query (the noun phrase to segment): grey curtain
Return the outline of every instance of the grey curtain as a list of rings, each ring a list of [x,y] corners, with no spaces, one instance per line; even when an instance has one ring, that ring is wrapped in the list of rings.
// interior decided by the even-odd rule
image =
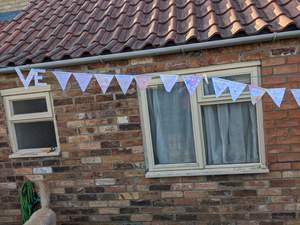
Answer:
[[[147,89],[147,96],[151,130],[151,134],[155,160],[155,164],[191,163],[196,161],[195,154],[193,133],[190,102],[190,97],[183,83],[177,83],[173,88],[171,93],[165,92],[163,85]]]
[[[208,165],[226,164],[245,163],[251,163],[259,161],[257,132],[256,113],[255,107],[249,102],[242,103],[222,104],[217,105],[203,106],[202,109],[203,121],[207,162]]]

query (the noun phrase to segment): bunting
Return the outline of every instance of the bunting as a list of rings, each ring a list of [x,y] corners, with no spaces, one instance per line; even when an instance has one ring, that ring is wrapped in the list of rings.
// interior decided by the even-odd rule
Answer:
[[[114,74],[116,75],[104,74],[76,73],[57,71],[51,71],[56,78],[62,90],[65,90],[72,74],[76,80],[82,92],[86,91],[87,88],[93,77],[95,78],[101,88],[102,92],[106,93],[114,76],[116,78],[123,93],[126,94],[134,78],[140,90],[146,90],[153,76],[149,75],[132,75]],[[211,78],[216,97],[220,97],[225,91],[228,88],[230,96],[235,103],[248,86],[252,104],[255,105],[263,96],[266,92],[270,96],[275,104],[280,107],[282,103],[286,89],[284,88],[271,88],[265,89],[251,84],[249,85],[239,82],[216,77]],[[24,75],[18,66],[15,70],[20,80],[25,88],[28,88],[32,80],[35,86],[43,86],[47,84],[41,82],[43,78],[42,74],[46,71],[42,69],[31,69],[26,77]],[[194,93],[198,86],[204,78],[202,76],[192,75],[183,75],[181,80],[183,80],[190,96]],[[167,92],[171,92],[178,79],[178,75],[160,75],[160,78]],[[300,89],[291,89],[291,93],[300,108]]]
[[[146,90],[146,89],[152,78],[152,76],[140,75],[136,76],[135,75],[135,80],[139,89],[143,91]]]
[[[272,99],[275,104],[279,107],[280,107],[285,93],[285,88],[270,88],[265,90],[267,91],[267,92]]]
[[[261,98],[262,98],[266,91],[265,89],[258,87],[254,85],[249,85],[249,90],[251,98],[251,101],[254,106]]]
[[[242,93],[246,87],[248,85],[239,82],[231,81],[227,81],[227,86],[228,86],[231,97],[234,102],[237,100]]]
[[[162,75],[160,76],[161,80],[162,81],[166,91],[168,92],[172,92],[171,91],[173,87],[177,81],[178,76],[176,75]]]
[[[191,96],[194,92],[201,81],[202,81],[203,77],[192,75],[186,75],[188,76],[183,76],[183,79],[190,95]]]
[[[133,79],[133,76],[131,75],[115,75],[116,78],[118,82],[123,93],[126,94],[131,83]]]
[[[300,107],[300,89],[291,89],[291,92],[298,106]]]
[[[73,75],[75,78],[82,92],[86,91],[87,88],[93,76],[92,74],[86,73],[73,73]]]
[[[224,91],[225,91],[228,86],[227,80],[216,77],[213,77],[212,79],[213,85],[215,92],[216,97],[220,97]]]
[[[65,90],[68,82],[71,76],[71,73],[67,72],[57,71],[53,71],[54,76],[55,76],[59,83],[61,88],[62,88],[63,92]]]
[[[94,74],[95,77],[103,93],[105,94],[114,76],[115,75],[101,74]]]

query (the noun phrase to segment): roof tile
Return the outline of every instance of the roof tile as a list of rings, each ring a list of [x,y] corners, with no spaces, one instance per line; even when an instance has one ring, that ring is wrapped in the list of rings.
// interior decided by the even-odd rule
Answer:
[[[76,58],[88,55],[96,55],[148,48],[164,47],[171,44],[175,45],[186,44],[192,41],[202,42],[218,38],[233,38],[241,34],[252,35],[268,32],[278,32],[289,30],[291,25],[296,29],[300,29],[300,3],[296,0],[167,0],[78,0],[74,1],[66,0],[31,0],[27,7],[3,29],[0,35],[0,66],[11,64],[19,65],[29,62],[39,63],[48,60],[60,60],[67,57]]]

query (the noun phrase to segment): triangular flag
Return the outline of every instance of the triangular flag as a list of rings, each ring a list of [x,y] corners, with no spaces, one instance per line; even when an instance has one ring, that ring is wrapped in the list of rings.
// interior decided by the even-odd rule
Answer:
[[[52,71],[52,72],[58,81],[63,91],[67,88],[66,87],[71,75],[72,74],[68,72],[56,71]]]
[[[246,87],[248,85],[239,82],[231,81],[227,81],[227,83],[230,93],[232,100],[235,102],[239,97],[242,93]]]
[[[296,100],[298,106],[300,107],[300,89],[291,89],[291,91],[295,100]]]
[[[213,85],[215,92],[216,97],[220,97],[221,95],[225,90],[228,86],[228,82],[227,80],[216,77],[213,77],[212,80]]]
[[[101,88],[102,92],[105,94],[114,76],[115,75],[103,74],[94,74],[95,77],[98,83]]]
[[[186,75],[188,76],[183,76],[183,79],[190,95],[191,96],[194,92],[201,81],[202,81],[203,77],[192,75]]]
[[[120,86],[123,93],[126,94],[126,92],[127,92],[130,85],[134,77],[131,75],[115,75],[116,78]]]
[[[81,90],[83,93],[86,90],[93,76],[92,74],[88,73],[73,73],[74,76],[77,82],[78,83]]]
[[[164,85],[165,89],[167,92],[171,92],[171,91],[177,80],[178,76],[176,75],[161,75],[160,77]]]
[[[279,108],[281,104],[285,93],[285,88],[268,88],[270,89],[266,89],[267,92],[270,96],[274,102]]]
[[[262,98],[266,91],[265,90],[265,89],[258,87],[254,85],[249,85],[249,90],[251,98],[251,101],[254,106],[261,98]]]
[[[135,75],[135,78],[137,85],[140,89],[141,90],[143,91],[146,90],[147,87],[152,78],[152,76],[141,75],[137,75],[136,77]]]

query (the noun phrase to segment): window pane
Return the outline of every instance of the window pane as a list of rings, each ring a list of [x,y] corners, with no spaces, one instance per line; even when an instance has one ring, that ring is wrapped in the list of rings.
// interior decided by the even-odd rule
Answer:
[[[13,109],[14,115],[23,114],[34,113],[47,112],[47,107],[46,100],[45,98],[41,98],[39,99],[21,100],[17,100],[12,102]]]
[[[190,98],[186,88],[183,83],[177,83],[173,88],[171,93],[166,92],[162,84],[156,87],[147,89],[147,95],[150,119],[151,133],[153,148],[154,152],[155,164],[164,164],[187,163],[196,162],[195,155],[194,142],[192,124],[190,101]]]
[[[205,106],[202,107],[204,137],[205,141],[206,156],[208,165],[228,164],[245,163],[250,163],[259,162],[258,146],[256,108],[249,102],[243,102],[245,103],[224,104]]]
[[[18,149],[27,149],[38,148],[53,147],[57,147],[56,137],[55,132],[53,121],[43,121],[39,122],[19,123],[14,124],[15,128],[16,135],[18,147]]]
[[[219,77],[222,78],[233,81],[241,82],[246,84],[250,84],[251,83],[251,79],[249,74],[246,74],[242,75],[235,75],[233,76]],[[208,85],[206,82],[202,82],[203,84],[204,95],[215,95],[214,89],[213,87],[213,83],[211,78],[208,78]],[[228,88],[222,93],[225,94],[229,94],[229,92]],[[245,91],[248,91],[248,88],[246,88]]]

